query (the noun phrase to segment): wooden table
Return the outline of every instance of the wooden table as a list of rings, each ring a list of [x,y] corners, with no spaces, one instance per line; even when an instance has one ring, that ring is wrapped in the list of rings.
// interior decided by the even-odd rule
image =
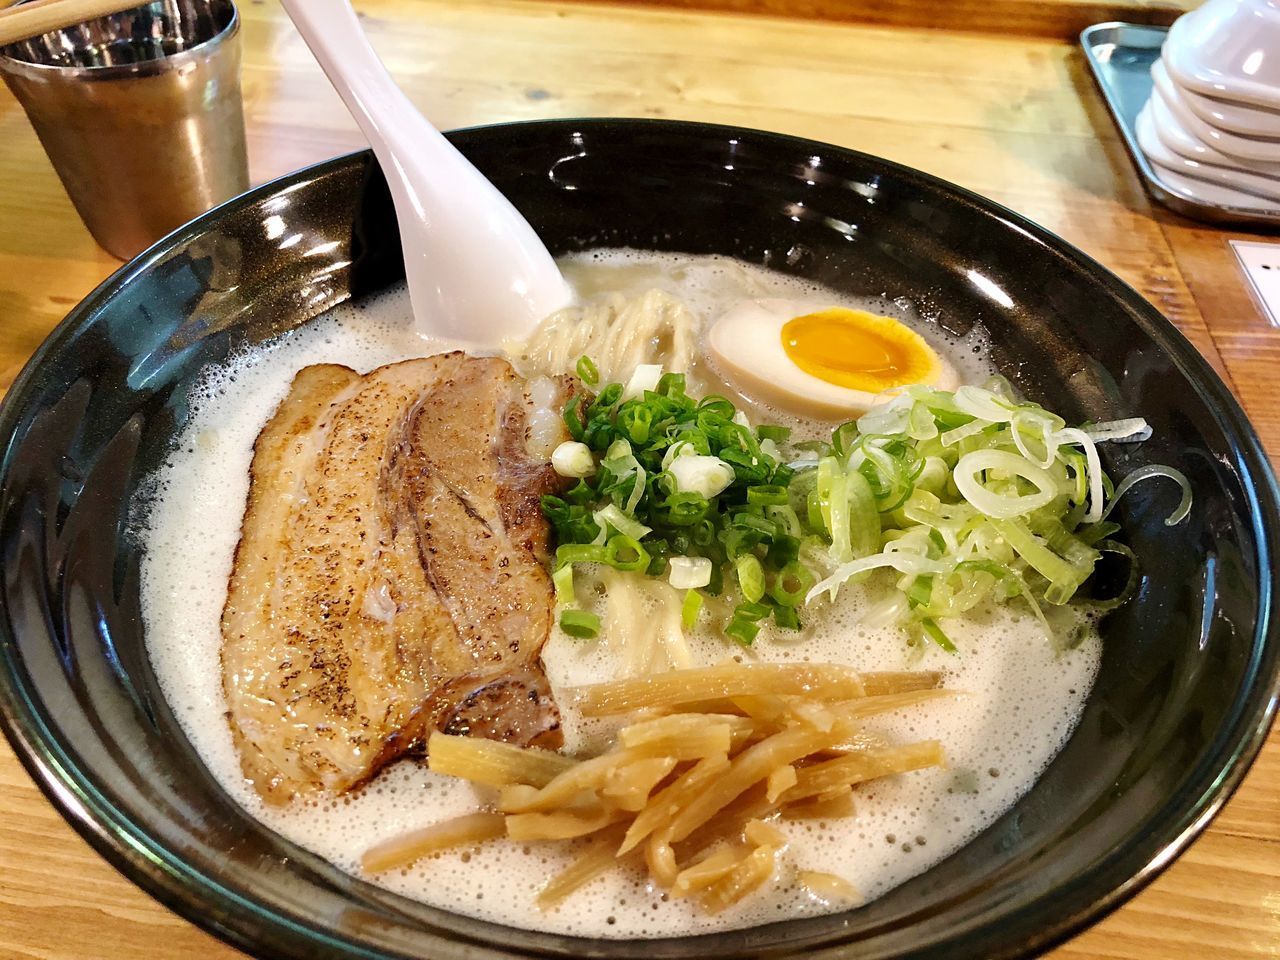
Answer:
[[[1271,452],[1280,452],[1280,406],[1271,400],[1280,366],[1280,333],[1266,325],[1243,285],[1221,231],[1207,229],[1151,206],[1074,46],[1059,39],[782,19],[754,15],[512,0],[480,4],[448,0],[362,0],[365,23],[393,72],[428,116],[444,128],[507,120],[594,115],[669,117],[729,123],[791,133],[866,150],[958,182],[1024,213],[1101,260],[1147,297],[1197,345],[1236,390]],[[0,957],[51,960],[229,958],[240,955],[163,909],[113,871],[76,836],[34,787],[6,746],[0,746]],[[1280,737],[1273,735],[1243,786],[1203,837],[1154,884],[1121,910],[1058,950],[1054,958],[1219,959],[1280,957]],[[95,246],[79,222],[18,106],[0,89],[0,388],[6,387],[54,323],[118,264]],[[252,173],[255,183],[363,144],[360,137],[279,9],[260,0],[246,0],[244,89]],[[806,11],[857,15],[848,0],[824,0]],[[902,21],[892,4],[872,4],[880,20]],[[753,0],[705,0],[712,6],[741,9]],[[1062,0],[1076,17],[1089,0]],[[1039,12],[1027,20],[1033,33],[1046,18]],[[1050,31],[1066,36],[1065,20]]]

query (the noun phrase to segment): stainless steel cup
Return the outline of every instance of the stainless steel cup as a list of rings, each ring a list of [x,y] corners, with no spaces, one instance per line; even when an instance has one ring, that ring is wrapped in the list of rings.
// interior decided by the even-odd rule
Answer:
[[[126,260],[189,219],[248,188],[248,180],[240,84],[239,17],[232,0],[160,0],[138,8],[0,48],[0,73],[26,112],[78,212],[97,242],[111,254]]]

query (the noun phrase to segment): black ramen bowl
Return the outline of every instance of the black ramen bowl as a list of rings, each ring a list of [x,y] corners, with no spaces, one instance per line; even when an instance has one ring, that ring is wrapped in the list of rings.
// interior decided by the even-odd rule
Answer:
[[[1109,445],[1107,466],[1116,474],[1142,461],[1175,464],[1192,480],[1196,504],[1187,523],[1162,524],[1176,498],[1170,484],[1141,484],[1119,509],[1143,576],[1135,597],[1105,621],[1103,665],[1076,732],[1027,795],[963,849],[888,895],[847,913],[707,936],[647,941],[589,941],[506,928],[423,906],[353,878],[264,828],[233,803],[201,764],[158,688],[144,649],[138,594],[139,544],[128,532],[145,484],[188,417],[186,391],[202,365],[401,279],[403,267],[386,185],[368,153],[339,158],[266,185],[187,225],[120,270],[73,311],[25,368],[0,411],[6,446],[0,470],[0,543],[4,553],[0,704],[6,733],[34,778],[73,826],[121,871],[174,910],[229,941],[263,957],[646,957],[1008,957],[1036,952],[1063,939],[1129,897],[1190,843],[1237,786],[1269,727],[1280,650],[1270,618],[1279,522],[1276,485],[1257,439],[1227,388],[1186,340],[1142,298],[1092,260],[1019,216],[931,177],[858,152],[781,136],[695,123],[595,120],[505,125],[457,132],[451,138],[529,218],[554,253],[611,245],[734,256],[850,292],[906,298],[958,333],[979,322],[990,332],[998,365],[1026,394],[1076,421],[1145,416],[1155,433],[1145,445]]]

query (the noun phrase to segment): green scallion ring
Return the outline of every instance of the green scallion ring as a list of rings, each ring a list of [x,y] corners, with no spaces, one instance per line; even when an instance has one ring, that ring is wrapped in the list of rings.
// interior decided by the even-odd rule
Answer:
[[[569,564],[587,562],[609,562],[607,546],[588,544],[570,544],[560,545],[556,551],[556,562],[558,566]]]
[[[595,386],[599,381],[599,369],[589,356],[583,355],[578,360],[576,366],[576,372],[580,380],[587,386]]]
[[[730,622],[724,629],[724,633],[730,638],[745,646],[752,645],[760,629],[759,625],[752,621],[735,617]]]
[[[758,485],[747,489],[747,502],[752,505],[787,505],[789,501],[786,488],[780,485]]]
[[[617,534],[610,538],[604,547],[605,555],[604,562],[618,570],[629,571],[647,570],[651,559],[649,554],[637,539],[621,534]]]
[[[767,603],[747,601],[738,605],[734,610],[733,618],[756,622],[769,616],[772,608]]]
[[[816,581],[812,572],[796,561],[792,561],[782,568],[775,577],[769,591],[770,595],[778,604],[788,607],[802,606],[805,597]]]
[[[763,597],[765,592],[765,581],[763,568],[758,558],[753,553],[745,553],[736,559],[736,572],[742,594],[747,601],[753,603],[760,601]]]
[[[799,630],[801,625],[794,606],[784,606],[780,605],[773,608],[773,616],[775,624],[780,628],[792,630]]]
[[[600,627],[600,620],[598,616],[586,611],[569,609],[562,612],[560,619],[560,628],[569,636],[581,639],[593,638],[598,635]]]

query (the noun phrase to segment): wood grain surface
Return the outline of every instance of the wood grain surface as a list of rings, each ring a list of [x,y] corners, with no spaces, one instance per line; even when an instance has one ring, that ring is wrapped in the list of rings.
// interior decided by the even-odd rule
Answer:
[[[584,3],[363,0],[358,5],[377,47],[414,101],[442,128],[529,118],[601,115],[697,119],[781,131],[862,149],[915,166],[983,193],[1047,226],[1118,272],[1177,325],[1233,386],[1272,453],[1280,451],[1280,410],[1273,387],[1280,369],[1280,333],[1266,325],[1244,286],[1223,234],[1151,206],[1073,45],[1054,40],[902,28]],[[1280,957],[1280,741],[1274,733],[1244,784],[1207,831],[1165,874],[1126,906],[1051,954],[1057,960],[1157,960]],[[153,902],[108,867],[61,821],[6,747],[0,746],[0,959],[59,960],[230,958],[239,955]],[[19,107],[0,90],[0,388],[5,387],[60,317],[119,264],[95,246],[76,217]],[[252,175],[255,183],[363,144],[361,138],[278,7],[253,0],[245,5],[243,79]]]
[[[943,3],[938,0],[621,0],[627,2],[691,10],[707,10],[743,14],[759,14],[871,24],[1007,34],[1021,34],[1073,41],[1086,26],[1107,21],[1168,25],[1183,13],[1199,5],[1195,0],[949,0]]]

